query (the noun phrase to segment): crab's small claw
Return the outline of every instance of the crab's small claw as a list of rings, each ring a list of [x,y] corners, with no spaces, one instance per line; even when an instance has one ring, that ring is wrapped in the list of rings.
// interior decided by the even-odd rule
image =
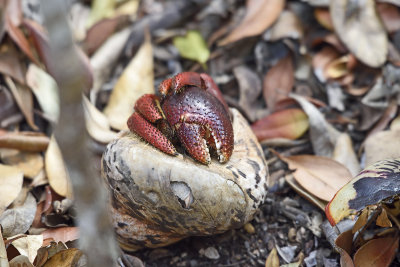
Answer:
[[[177,133],[183,145],[188,153],[196,160],[206,165],[210,164],[211,160],[209,151],[207,146],[207,142],[205,138],[205,131],[203,127],[196,124],[185,123],[181,123],[177,129]]]

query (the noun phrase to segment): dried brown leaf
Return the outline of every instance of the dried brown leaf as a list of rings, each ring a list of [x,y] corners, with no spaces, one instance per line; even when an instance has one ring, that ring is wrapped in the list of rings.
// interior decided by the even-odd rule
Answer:
[[[322,200],[329,201],[341,187],[351,180],[352,176],[345,166],[329,158],[311,155],[299,155],[297,156],[292,156],[286,157],[280,156],[280,158],[288,164],[290,169],[295,170],[293,175],[296,180],[302,187]]]
[[[41,152],[46,150],[49,143],[49,138],[42,133],[36,132],[0,132],[0,148],[10,148],[17,149],[22,151],[37,152]]]
[[[44,267],[64,267],[77,266],[81,266],[82,262],[79,261],[84,260],[82,251],[76,248],[71,248],[69,249],[63,250],[57,253],[50,258],[43,266]]]
[[[77,227],[58,227],[60,228],[48,229],[41,233],[43,234],[43,239],[51,239],[55,241],[56,242],[60,242],[66,243],[66,242],[75,240],[79,238],[79,228]]]
[[[112,92],[108,103],[104,111],[105,115],[107,116],[112,127],[119,130],[128,129],[126,124],[127,120],[133,111],[134,104],[139,97],[147,93],[154,93],[154,82],[153,63],[152,46],[149,38],[147,38],[143,44],[122,74],[116,84]]]
[[[11,243],[19,252],[22,255],[27,256],[30,262],[33,263],[33,262],[36,257],[38,249],[42,246],[43,242],[43,236],[41,235],[26,235],[26,236],[19,238],[15,240]],[[12,239],[15,237],[10,237],[7,239]]]
[[[25,233],[29,229],[32,224],[36,212],[37,204],[34,196],[29,192],[24,202],[20,205],[13,205],[13,207],[6,210],[0,217],[0,223],[4,229],[3,236],[6,237],[13,236],[21,233]]]
[[[370,214],[370,210],[367,208],[365,208],[361,213],[354,225],[352,229],[352,232],[353,234],[360,230],[361,228],[365,226],[368,220],[369,214]]]
[[[11,204],[16,198],[21,190],[22,186],[23,178],[23,172],[19,168],[2,164],[0,164],[0,197],[1,195],[0,202],[0,215],[4,212],[5,208]]]
[[[348,133],[341,133],[337,139],[333,153],[332,158],[347,167],[350,172],[353,176],[357,175],[360,172],[361,168],[356,154],[354,150],[352,141]]]
[[[354,260],[355,266],[373,266],[386,267],[390,265],[394,258],[399,245],[399,236],[392,236],[394,237],[389,237],[373,239],[368,242],[364,245],[356,252],[354,256]]]
[[[380,67],[386,60],[388,52],[388,40],[386,32],[383,25],[380,20],[375,9],[375,0],[367,0],[362,2],[343,0],[330,1],[330,10],[333,23],[336,32],[352,53],[361,61],[367,65],[373,67]]]
[[[280,100],[287,98],[293,87],[294,81],[294,69],[291,55],[290,52],[287,56],[279,60],[267,73],[264,78],[263,85],[263,95],[266,103],[269,110],[273,111],[276,103]]]
[[[43,169],[44,165],[43,158],[40,153],[26,152],[16,150],[2,149],[0,151],[0,157],[3,163],[17,168],[22,171],[25,177],[29,178],[33,178],[38,175],[41,170]]]
[[[317,53],[315,55],[312,60],[312,64],[314,71],[314,73],[321,82],[325,82],[327,79],[325,71],[326,66],[331,62],[340,56],[340,53],[334,48],[329,46],[325,46],[324,48]]]
[[[247,8],[245,16],[241,22],[229,35],[219,42],[219,45],[225,45],[237,41],[246,37],[254,36],[258,35],[262,33],[277,20],[283,9],[285,4],[285,0],[247,0],[246,6]]]
[[[400,158],[400,129],[394,130],[382,131],[375,134],[371,136],[366,139],[364,149],[365,149],[366,165],[369,165],[380,160],[387,159],[393,159]]]
[[[18,52],[14,49],[8,49],[8,50],[1,53],[0,54],[0,73],[7,75],[11,77],[20,83],[23,84],[25,83],[25,79],[24,75],[25,69],[24,69],[19,57]]]
[[[2,231],[0,228],[0,266],[3,267],[3,266],[6,267],[8,266],[8,261],[7,252],[6,250],[4,241],[3,240]]]
[[[332,19],[330,15],[329,9],[325,8],[318,8],[314,9],[314,15],[316,19],[319,23],[321,25],[326,29],[333,31],[334,28],[333,27]]]
[[[63,158],[60,150],[54,136],[50,140],[47,150],[45,154],[45,168],[50,185],[55,192],[60,195],[69,198],[73,198],[72,190],[72,186],[70,180],[68,172],[64,164]]]
[[[276,138],[296,139],[302,136],[307,130],[309,126],[307,115],[300,109],[288,109],[279,111],[269,115],[253,123],[251,127],[257,137],[259,141]]]
[[[95,140],[102,143],[107,143],[116,138],[117,137],[117,133],[110,130],[110,126],[107,117],[102,113],[83,95],[83,103],[85,115],[86,124],[86,128],[90,136]]]
[[[273,248],[269,254],[265,263],[265,267],[279,267],[280,265],[278,254],[276,248]]]
[[[308,117],[310,126],[309,130],[310,134],[310,138],[313,148],[315,154],[319,156],[331,157],[335,148],[337,140],[340,136],[340,132],[336,130],[333,126],[326,121],[322,113],[312,104],[305,98],[299,95],[291,94],[291,97],[297,101],[301,106]]]
[[[31,262],[30,262],[28,257],[24,255],[19,255],[15,257],[9,262],[9,266],[12,267],[34,267]]]
[[[271,27],[263,36],[265,40],[270,41],[277,41],[281,39],[286,38],[299,39],[303,37],[304,33],[303,27],[300,20],[297,15],[293,12],[289,10],[283,10],[277,20]]]
[[[33,98],[32,93],[27,87],[14,82],[9,76],[5,76],[5,81],[10,90],[13,95],[16,102],[18,106],[25,118],[30,127],[34,130],[39,130],[39,128],[35,125],[33,115]]]
[[[392,227],[392,224],[388,217],[386,210],[387,209],[382,208],[382,210],[378,217],[377,217],[376,221],[376,225],[383,227]]]
[[[400,13],[398,9],[394,5],[387,3],[377,3],[377,10],[382,21],[386,29],[389,33],[393,33],[399,30],[400,30]]]

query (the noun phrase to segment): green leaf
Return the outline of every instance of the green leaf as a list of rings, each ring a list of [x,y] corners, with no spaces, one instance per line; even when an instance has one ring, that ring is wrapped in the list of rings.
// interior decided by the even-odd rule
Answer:
[[[187,59],[194,60],[204,65],[209,58],[210,52],[205,41],[201,35],[198,31],[192,31],[187,32],[186,36],[178,36],[173,39],[173,43],[179,52],[182,57]]]

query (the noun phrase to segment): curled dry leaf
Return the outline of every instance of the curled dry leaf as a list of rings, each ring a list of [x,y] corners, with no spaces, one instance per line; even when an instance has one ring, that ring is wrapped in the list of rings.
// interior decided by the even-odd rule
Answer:
[[[247,0],[246,5],[247,10],[245,16],[241,22],[229,35],[219,42],[219,45],[225,45],[239,40],[247,37],[254,36],[261,34],[277,20],[283,9],[285,4],[285,0]]]
[[[308,191],[322,200],[329,201],[341,187],[345,185],[352,177],[347,168],[341,164],[329,158],[311,155],[302,155],[285,157],[280,155],[280,158],[288,164],[290,169],[295,170],[293,175],[297,182]]]
[[[314,11],[314,15],[316,19],[319,23],[321,25],[326,29],[333,31],[334,28],[333,27],[332,19],[330,14],[329,9],[323,8],[315,8]]]
[[[13,207],[6,210],[0,217],[0,223],[3,228],[3,236],[8,237],[16,235],[21,233],[25,233],[29,229],[33,222],[37,207],[37,204],[34,196],[29,192],[26,198],[22,205],[13,205]]]
[[[22,267],[20,266],[27,267],[34,267],[34,265],[30,262],[28,257],[24,255],[19,255],[15,257],[9,262],[9,266],[12,267]]]
[[[362,2],[343,0],[335,0],[330,2],[330,11],[334,27],[339,37],[352,53],[362,62],[371,67],[380,67],[386,60],[388,52],[388,37],[383,25],[375,9],[375,0],[367,0]]]
[[[86,128],[90,136],[95,140],[102,143],[107,143],[116,138],[117,133],[110,130],[109,122],[106,116],[102,113],[83,95],[83,104],[86,124]]]
[[[10,48],[0,53],[0,73],[4,74],[11,77],[20,83],[23,84],[25,83],[24,71],[25,71],[21,62],[20,59],[19,55],[16,49]]]
[[[44,267],[62,267],[79,266],[83,266],[86,262],[86,257],[84,256],[82,251],[76,248],[68,248],[70,249],[63,250],[57,253],[50,258],[49,259],[43,266]]]
[[[49,138],[42,133],[34,132],[0,132],[0,148],[10,148],[17,149],[22,151],[37,152],[41,152],[46,150],[49,143]]]
[[[152,46],[148,36],[145,41],[135,56],[128,65],[117,82],[112,92],[108,103],[104,111],[105,115],[107,116],[112,127],[119,130],[128,129],[126,124],[127,120],[133,111],[134,104],[139,97],[147,93],[154,93],[154,82]]]
[[[44,164],[42,155],[39,153],[28,152],[24,152],[16,150],[4,149],[0,149],[0,157],[2,162],[10,166],[14,166],[23,172],[24,176],[28,178],[33,178],[38,175],[43,168]]]
[[[271,27],[263,36],[264,40],[271,41],[277,41],[281,39],[286,38],[299,39],[303,37],[303,28],[300,20],[295,13],[289,10],[283,10],[279,16],[277,20]]]
[[[11,244],[18,250],[21,255],[27,256],[30,262],[33,263],[34,260],[37,254],[37,252],[42,245],[43,243],[43,236],[41,235],[27,235],[27,236],[19,238],[13,241],[12,242]],[[12,239],[16,237],[14,236],[15,237],[10,237],[6,239]]]
[[[400,183],[400,159],[393,159],[389,160],[383,160],[375,163],[366,168],[362,171],[348,183],[340,189],[327,205],[325,211],[327,217],[332,226],[334,225],[347,216],[355,214],[363,209],[367,206],[377,204],[388,198],[394,197],[400,195],[400,187],[398,186]]]
[[[340,54],[335,48],[328,46],[326,46],[321,50],[317,53],[315,55],[312,59],[312,64],[314,71],[314,73],[318,79],[322,82],[326,82],[327,78],[325,70],[327,65],[334,60],[340,56]]]
[[[23,172],[19,168],[2,164],[0,164],[0,196],[1,194],[0,203],[0,216],[2,212],[3,213],[7,206],[8,206],[14,201],[21,191],[23,179]]]
[[[310,138],[313,148],[315,154],[319,156],[331,157],[335,148],[337,140],[340,135],[340,132],[336,130],[333,126],[326,121],[322,113],[312,104],[305,98],[299,95],[291,94],[291,97],[297,101],[301,106],[308,117],[310,130]]]
[[[394,5],[387,3],[377,3],[377,10],[387,31],[390,33],[394,33],[400,29],[400,13],[398,9]]]
[[[59,115],[59,100],[58,87],[54,79],[47,73],[41,69],[36,65],[30,64],[27,71],[26,78],[27,84],[31,89],[39,103],[40,106],[44,113],[45,117],[54,123],[57,122]]]
[[[35,125],[33,115],[33,99],[32,92],[26,87],[14,82],[10,77],[6,76],[5,81],[7,85],[12,93],[17,104],[25,118],[30,127],[34,130],[39,130],[39,128]]]
[[[73,197],[72,190],[72,186],[70,180],[69,175],[65,166],[61,152],[57,143],[53,135],[52,136],[45,155],[45,168],[50,185],[55,192],[60,195],[66,197],[71,198]]]
[[[259,141],[276,138],[284,138],[293,140],[298,138],[302,136],[307,130],[309,126],[307,115],[300,109],[288,109],[279,111],[269,115],[253,123],[251,127],[257,137]]]
[[[366,163],[367,166],[381,160],[387,159],[391,159],[400,158],[400,129],[396,130],[381,131],[367,138],[364,149],[365,149]]]
[[[294,69],[291,55],[290,52],[287,56],[279,60],[267,73],[264,78],[263,85],[263,95],[268,108],[272,111],[275,109],[275,104],[280,100],[287,98],[293,87],[294,81]]]
[[[399,235],[394,235],[396,236],[373,239],[368,242],[364,245],[355,253],[354,258],[354,262],[355,266],[371,266],[388,267],[393,260],[396,254],[399,244]],[[375,265],[371,265],[372,262]]]
[[[279,267],[280,265],[278,254],[276,248],[274,247],[269,254],[267,258],[265,263],[265,267]]]
[[[350,172],[353,176],[357,175],[360,172],[361,168],[356,154],[353,147],[352,141],[348,133],[341,133],[337,139],[337,140],[333,153],[332,158],[347,167]]]
[[[262,90],[261,82],[260,79],[256,73],[247,67],[242,65],[234,68],[233,72],[239,85],[239,105],[243,110],[251,121],[254,121],[257,117],[259,108],[257,108],[256,102]]]

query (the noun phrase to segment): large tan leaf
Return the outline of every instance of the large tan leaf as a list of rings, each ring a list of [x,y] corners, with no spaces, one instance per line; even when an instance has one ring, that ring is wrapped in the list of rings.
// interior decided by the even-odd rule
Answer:
[[[280,156],[280,158],[288,164],[290,169],[296,170],[293,175],[297,182],[308,191],[319,198],[323,200],[329,201],[342,186],[349,182],[352,176],[348,169],[341,164],[329,158],[311,155],[299,155],[286,157]]]
[[[154,93],[154,82],[153,63],[152,46],[148,37],[124,71],[115,86],[110,97],[109,102],[104,111],[105,115],[107,116],[112,127],[119,130],[128,129],[126,124],[127,120],[133,111],[134,104],[139,97],[147,93]]]
[[[373,239],[364,245],[356,252],[354,256],[354,260],[355,266],[367,266],[388,267],[393,260],[395,256],[397,249],[399,245],[399,236],[392,236],[394,237],[389,237]]]
[[[400,129],[393,129],[395,130],[382,131],[374,134],[367,138],[365,142],[365,147],[366,165],[369,165],[375,162],[386,159],[391,159],[400,158]]]
[[[13,241],[12,244],[19,252],[22,255],[27,256],[30,262],[33,263],[34,260],[37,254],[38,249],[42,246],[43,242],[43,236],[41,235],[27,235],[27,236],[19,238]],[[9,237],[8,240],[15,238],[16,237]]]
[[[18,195],[21,190],[22,186],[23,178],[23,172],[19,168],[0,164],[0,215],[4,211],[6,207],[12,203]]]
[[[54,136],[52,136],[45,155],[45,168],[50,185],[55,192],[60,195],[65,197],[72,198],[72,188],[69,176],[65,165],[63,159],[62,155]]]
[[[330,2],[330,11],[334,27],[339,37],[352,53],[361,61],[367,65],[373,67],[380,67],[386,60],[388,49],[388,38],[384,27],[376,12],[374,0],[357,1],[343,0],[334,0]]]
[[[219,45],[225,45],[237,41],[246,37],[254,36],[258,35],[262,33],[277,20],[283,9],[285,4],[285,0],[248,0],[246,4],[247,10],[244,18],[241,22],[229,35],[219,42]]]
[[[90,136],[97,141],[103,143],[107,143],[116,138],[117,133],[110,130],[110,126],[107,117],[102,113],[83,95],[83,104],[86,124],[86,128]]]

